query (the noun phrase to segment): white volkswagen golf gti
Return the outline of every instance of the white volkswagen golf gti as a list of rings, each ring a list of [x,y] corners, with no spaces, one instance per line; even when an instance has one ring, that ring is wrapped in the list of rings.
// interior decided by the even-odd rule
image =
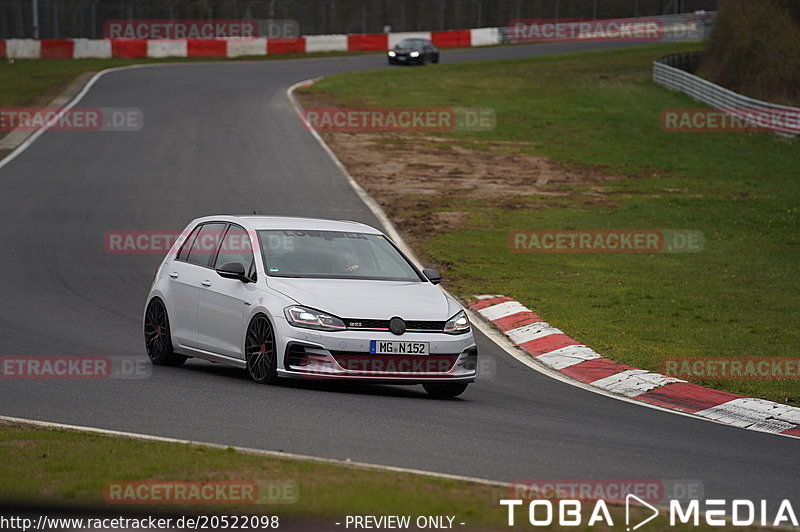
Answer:
[[[476,378],[477,349],[465,310],[435,286],[442,278],[433,270],[420,270],[381,231],[357,222],[287,217],[255,216],[212,216],[194,220],[179,237],[157,271],[147,301],[144,317],[144,332],[147,354],[154,365],[179,365],[194,357],[244,368],[257,383],[272,383],[279,377],[322,379],[350,379],[399,384],[420,384],[434,397],[456,397]]]

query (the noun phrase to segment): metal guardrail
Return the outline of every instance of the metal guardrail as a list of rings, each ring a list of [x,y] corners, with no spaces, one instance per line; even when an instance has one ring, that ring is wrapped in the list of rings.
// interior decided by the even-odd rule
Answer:
[[[653,62],[653,81],[666,88],[686,94],[696,100],[723,111],[729,115],[734,116],[755,127],[772,131],[785,136],[793,136],[800,135],[800,108],[780,105],[748,97],[701,78],[693,74],[702,58],[702,52],[686,54],[677,54],[663,57]]]

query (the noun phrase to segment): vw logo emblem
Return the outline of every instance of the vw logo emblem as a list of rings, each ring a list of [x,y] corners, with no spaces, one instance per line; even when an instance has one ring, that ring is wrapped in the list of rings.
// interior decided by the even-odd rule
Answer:
[[[406,324],[405,324],[404,320],[398,317],[393,317],[389,322],[389,328],[392,333],[396,335],[401,335],[405,332],[406,328]]]

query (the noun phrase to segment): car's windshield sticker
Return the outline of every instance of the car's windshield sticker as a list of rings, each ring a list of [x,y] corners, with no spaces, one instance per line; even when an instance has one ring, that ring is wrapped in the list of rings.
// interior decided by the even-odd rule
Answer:
[[[365,235],[357,233],[352,233],[329,231],[291,231],[285,230],[280,232],[282,232],[284,236],[291,237],[310,237],[323,238],[329,241],[337,238],[368,239]]]

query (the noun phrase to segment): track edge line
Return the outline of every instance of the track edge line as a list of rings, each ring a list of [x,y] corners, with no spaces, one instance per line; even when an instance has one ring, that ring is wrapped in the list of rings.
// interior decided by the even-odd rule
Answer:
[[[220,450],[231,449],[247,455],[261,456],[279,459],[319,463],[375,471],[388,471],[398,473],[404,473],[433,478],[466,482],[493,487],[511,487],[510,483],[459,475],[409,468],[338,459],[291,453],[287,453],[253,448],[174,438],[130,432],[38,420],[33,420],[0,415],[0,424],[25,426],[90,434],[99,434],[105,436],[137,440],[188,445]]]

